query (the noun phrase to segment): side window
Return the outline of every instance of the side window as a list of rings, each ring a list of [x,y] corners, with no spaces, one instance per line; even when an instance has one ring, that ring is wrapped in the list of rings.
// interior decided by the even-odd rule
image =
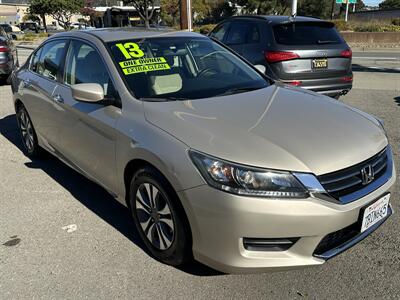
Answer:
[[[39,62],[37,63],[36,72],[41,75],[50,79],[56,80],[58,71],[59,71],[62,62],[66,44],[66,41],[53,41],[44,45],[40,54]]]
[[[220,41],[223,41],[225,35],[227,31],[230,24],[230,22],[225,22],[214,30],[210,35],[211,37],[215,38]]]
[[[41,48],[33,54],[31,59],[30,66],[30,70],[34,71],[32,72],[37,72],[37,69],[42,48]]]
[[[98,52],[91,46],[83,42],[75,40],[71,42],[67,55],[64,76],[64,84],[71,85],[83,83],[98,83],[103,87],[105,97],[112,97],[115,95],[115,91],[106,68]]]
[[[248,26],[247,23],[241,22],[233,22],[231,28],[230,28],[228,36],[226,40],[226,44],[231,45],[239,44],[243,44],[246,42],[246,38],[248,30]]]

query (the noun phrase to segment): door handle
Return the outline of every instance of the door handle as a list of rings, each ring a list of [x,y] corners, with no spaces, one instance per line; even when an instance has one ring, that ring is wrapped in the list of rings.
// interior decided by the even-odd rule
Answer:
[[[54,96],[53,99],[55,102],[60,103],[64,103],[64,100],[61,95],[58,94]]]
[[[32,82],[30,79],[26,79],[28,80],[23,80],[23,84],[24,88],[27,88],[31,86]]]

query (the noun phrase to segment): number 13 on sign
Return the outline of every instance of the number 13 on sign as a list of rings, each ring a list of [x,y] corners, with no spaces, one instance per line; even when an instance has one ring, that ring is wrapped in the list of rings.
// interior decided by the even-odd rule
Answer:
[[[122,43],[115,44],[120,50],[125,57],[126,59],[139,58],[143,57],[144,55],[144,53],[140,48],[138,44],[131,42],[130,42],[122,44]]]

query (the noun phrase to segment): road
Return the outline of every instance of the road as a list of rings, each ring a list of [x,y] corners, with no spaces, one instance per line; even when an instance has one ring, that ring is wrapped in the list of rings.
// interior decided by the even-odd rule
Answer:
[[[31,161],[22,154],[11,99],[10,86],[1,86],[0,91],[0,281],[1,299],[114,299],[150,298],[165,299],[209,299],[232,298],[259,299],[383,299],[400,299],[400,245],[399,224],[400,220],[399,185],[394,188],[391,200],[396,212],[377,232],[352,249],[319,267],[293,271],[252,275],[228,275],[220,274],[199,264],[194,264],[183,269],[174,268],[157,262],[144,251],[135,232],[127,210],[102,189],[53,158],[40,161]],[[367,70],[355,72],[355,88],[340,100],[375,115],[384,120],[394,151],[397,169],[400,170],[399,144],[400,106],[400,73],[394,72],[375,71],[370,67],[381,66],[375,62],[355,59],[355,63]],[[397,60],[387,61],[385,67],[392,69],[399,67]],[[30,52],[21,50],[21,61]]]

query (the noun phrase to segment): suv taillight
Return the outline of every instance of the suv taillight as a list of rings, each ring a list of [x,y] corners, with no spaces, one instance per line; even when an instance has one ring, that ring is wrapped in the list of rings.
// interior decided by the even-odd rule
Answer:
[[[346,49],[348,50],[345,50],[341,52],[341,56],[345,58],[352,58],[352,50],[350,49]]]
[[[266,51],[265,53],[265,57],[267,61],[267,62],[272,63],[283,61],[291,60],[299,58],[299,54],[298,56],[297,54],[292,52],[278,51]]]

